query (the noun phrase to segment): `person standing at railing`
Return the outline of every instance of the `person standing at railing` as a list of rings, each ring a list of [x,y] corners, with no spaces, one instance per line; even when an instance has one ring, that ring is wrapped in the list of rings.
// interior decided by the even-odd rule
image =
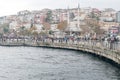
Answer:
[[[110,49],[114,49],[114,47],[115,37],[111,37],[110,40]]]

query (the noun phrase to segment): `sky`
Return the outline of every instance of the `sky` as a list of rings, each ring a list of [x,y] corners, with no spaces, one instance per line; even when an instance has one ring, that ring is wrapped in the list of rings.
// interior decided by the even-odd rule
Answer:
[[[73,8],[77,7],[78,3],[80,4],[80,7],[91,7],[100,9],[107,8],[112,8],[116,10],[120,10],[120,0],[0,0],[0,16],[12,15],[17,14],[18,11],[27,10],[31,10],[29,11],[34,10],[40,10],[46,8],[52,9],[63,8],[67,8],[69,5],[69,8]]]

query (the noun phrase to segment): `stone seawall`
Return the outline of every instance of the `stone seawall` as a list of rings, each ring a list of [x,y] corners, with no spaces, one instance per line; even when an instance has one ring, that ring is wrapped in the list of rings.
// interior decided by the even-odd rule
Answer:
[[[107,48],[102,47],[94,45],[95,46],[90,45],[80,44],[73,44],[59,43],[55,43],[43,42],[45,43],[37,42],[38,43],[34,42],[36,43],[33,42],[31,43],[4,43],[0,44],[2,46],[25,46],[40,47],[44,47],[55,48],[64,49],[77,50],[86,52],[99,56],[103,57],[112,61],[118,65],[119,67],[120,63],[120,52],[116,50],[111,50]]]
[[[85,45],[71,44],[43,44],[39,45],[39,46],[43,47],[41,46],[48,47],[58,48],[62,48],[65,49],[63,48],[67,49],[78,50],[91,53],[92,54],[94,54],[105,58],[109,59],[113,61],[119,65],[120,65],[120,52],[115,50],[105,49],[107,48],[102,48],[94,46]]]

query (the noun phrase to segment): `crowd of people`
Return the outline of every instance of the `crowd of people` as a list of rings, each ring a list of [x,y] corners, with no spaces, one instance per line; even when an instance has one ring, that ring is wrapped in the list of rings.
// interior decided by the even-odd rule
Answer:
[[[17,42],[22,41],[26,42],[29,41],[34,42],[32,41],[36,42],[40,42],[45,43],[45,42],[54,43],[60,43],[73,44],[77,44],[86,43],[92,45],[96,45],[96,43],[99,43],[105,47],[110,47],[108,48],[112,49],[115,43],[116,46],[116,43],[118,47],[119,43],[119,40],[120,42],[119,38],[113,36],[111,37],[100,38],[92,37],[86,37],[74,36],[70,36],[68,35],[67,37],[67,35],[63,37],[58,37],[60,38],[56,37],[42,36],[35,36],[37,37],[33,36],[29,37],[30,36],[25,37],[27,36],[17,37],[9,37],[3,36],[0,38],[1,40],[1,42],[13,41],[16,40]]]

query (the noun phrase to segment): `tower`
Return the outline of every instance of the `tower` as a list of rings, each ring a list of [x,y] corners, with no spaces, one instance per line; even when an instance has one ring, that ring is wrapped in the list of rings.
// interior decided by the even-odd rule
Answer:
[[[79,31],[81,31],[80,24],[80,5],[78,3],[78,11],[77,9],[78,14],[77,23],[77,27]]]
[[[78,29],[80,26],[80,16],[79,18],[80,14],[80,8],[78,3],[78,10],[77,11],[78,13],[77,24]]]
[[[67,14],[67,24],[68,26],[67,27],[71,26],[70,25],[70,15],[69,11],[69,7],[68,5]]]

